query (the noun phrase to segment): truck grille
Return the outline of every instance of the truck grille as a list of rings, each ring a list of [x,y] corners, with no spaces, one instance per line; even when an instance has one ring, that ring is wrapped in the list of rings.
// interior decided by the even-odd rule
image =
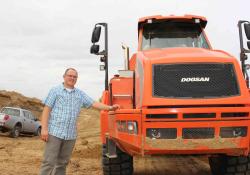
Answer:
[[[157,139],[176,139],[177,137],[177,128],[147,128],[146,133],[147,137]]]
[[[246,137],[247,135],[247,127],[245,126],[241,127],[224,127],[220,128],[220,137],[223,138],[231,138],[242,137]]]
[[[148,119],[176,119],[177,118],[177,114],[147,114],[146,117]]]
[[[182,134],[182,138],[185,139],[203,139],[214,138],[215,130],[214,128],[183,128]]]
[[[248,117],[249,115],[249,113],[247,112],[229,112],[227,113],[222,113],[221,116],[222,118],[231,117]]]
[[[211,139],[220,137],[221,138],[232,138],[243,137],[247,137],[248,130],[248,126],[234,126],[230,127],[222,127],[217,129],[219,129],[219,133],[215,134],[215,128],[213,127],[206,127],[186,128],[182,128],[179,133],[182,137],[182,139]],[[148,138],[155,139],[177,139],[177,128],[147,128],[146,131],[146,135]]]
[[[234,96],[239,95],[239,90],[235,73],[234,68],[232,64],[228,64],[204,63],[200,64],[194,63],[196,64],[159,64],[153,65],[153,96],[159,97],[178,98],[208,98],[223,97]]]
[[[183,114],[183,118],[185,119],[194,118],[198,118],[196,119],[201,118],[215,118],[216,117],[216,113],[185,113],[187,114]]]

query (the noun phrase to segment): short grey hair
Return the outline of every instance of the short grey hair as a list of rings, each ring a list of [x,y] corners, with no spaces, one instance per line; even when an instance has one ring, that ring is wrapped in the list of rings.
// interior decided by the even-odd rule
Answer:
[[[64,73],[65,76],[69,70],[72,70],[76,72],[78,76],[78,73],[76,69],[72,68],[67,68]]]

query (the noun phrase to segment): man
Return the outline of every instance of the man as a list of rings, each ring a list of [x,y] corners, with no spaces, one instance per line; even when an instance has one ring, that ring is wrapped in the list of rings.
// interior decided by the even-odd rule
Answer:
[[[41,170],[40,175],[66,175],[66,167],[68,163],[72,153],[75,143],[77,135],[76,124],[77,118],[80,112],[81,106],[86,108],[93,107],[102,110],[115,110],[119,108],[119,105],[110,106],[94,101],[82,91],[74,87],[77,81],[78,75],[77,71],[73,68],[68,68],[63,75],[64,83],[56,87],[51,89],[47,97],[44,102],[45,106],[42,113],[42,122],[41,139],[46,142],[44,154],[44,159],[41,166]]]

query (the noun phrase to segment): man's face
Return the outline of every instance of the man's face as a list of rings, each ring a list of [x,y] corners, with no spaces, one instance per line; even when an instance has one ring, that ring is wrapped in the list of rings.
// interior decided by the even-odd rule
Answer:
[[[69,69],[71,70],[68,70],[66,74],[63,76],[64,80],[64,84],[65,86],[70,88],[74,88],[75,83],[76,84],[78,76],[76,71]]]

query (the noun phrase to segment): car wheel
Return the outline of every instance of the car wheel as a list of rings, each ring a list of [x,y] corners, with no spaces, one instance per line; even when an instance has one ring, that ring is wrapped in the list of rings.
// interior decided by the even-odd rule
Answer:
[[[11,130],[10,135],[12,138],[17,138],[20,134],[21,130],[21,126],[19,125],[15,125],[13,129]]]
[[[41,127],[39,127],[36,132],[35,135],[36,136],[41,136]]]

